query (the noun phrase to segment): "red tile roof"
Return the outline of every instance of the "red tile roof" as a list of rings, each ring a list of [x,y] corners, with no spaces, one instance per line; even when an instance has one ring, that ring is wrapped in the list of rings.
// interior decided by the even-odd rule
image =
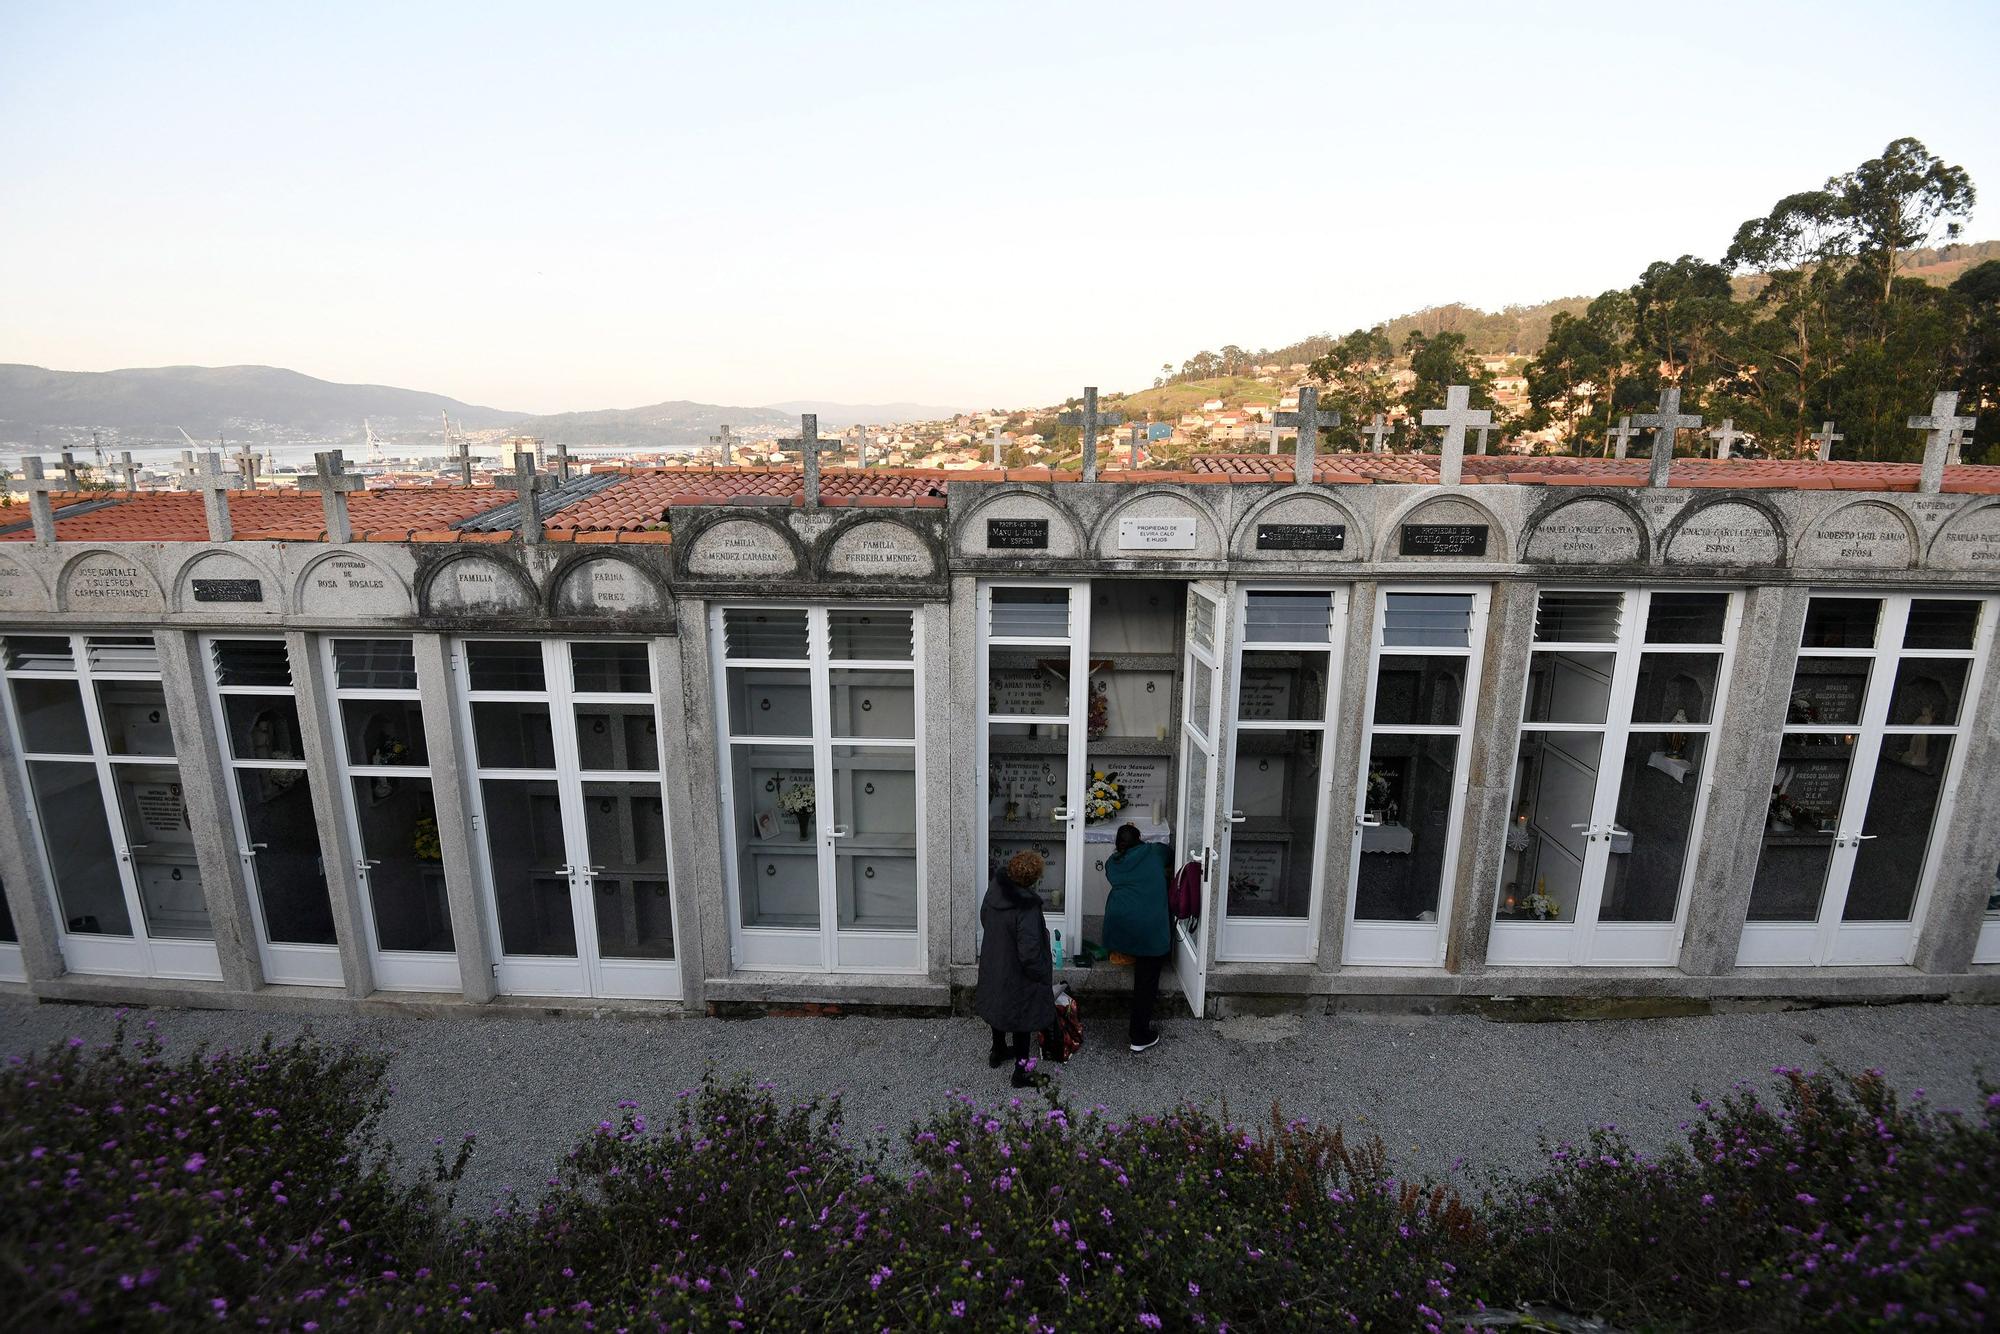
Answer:
[[[57,515],[57,540],[113,542],[189,542],[206,540],[207,532],[201,494],[193,492],[145,491],[134,493],[96,493],[90,497],[117,502],[70,519]],[[372,488],[349,495],[349,513],[356,538],[363,540],[408,540],[413,531],[448,529],[450,524],[516,499],[513,490],[417,488]],[[321,540],[324,536],[323,505],[317,494],[268,488],[251,492],[231,492],[229,502],[234,537],[244,540]],[[31,540],[31,529],[0,536],[0,541]]]
[[[1915,491],[1920,481],[1921,464],[1895,462],[1676,458],[1669,473],[1669,486],[1801,489],[1853,489]],[[1557,456],[1470,455],[1464,458],[1464,478],[1479,482],[1529,484],[1560,482],[1603,485],[1644,485],[1650,470],[1650,458],[1613,459]],[[1342,453],[1317,456],[1315,480],[1426,484],[1437,481],[1439,455],[1395,453]],[[1195,455],[1187,464],[1190,473],[1260,479],[1293,472],[1291,454]],[[2000,465],[1956,465],[1946,468],[1944,490],[1950,492],[2000,490]]]
[[[668,506],[726,504],[740,497],[787,498],[795,504],[803,502],[803,473],[795,468],[717,467],[709,468],[672,468],[639,472],[548,517],[548,532],[636,531],[663,525]],[[825,468],[821,475],[822,504],[836,506],[878,503],[917,505],[930,500],[942,505],[946,481],[964,474],[932,469],[872,468]]]

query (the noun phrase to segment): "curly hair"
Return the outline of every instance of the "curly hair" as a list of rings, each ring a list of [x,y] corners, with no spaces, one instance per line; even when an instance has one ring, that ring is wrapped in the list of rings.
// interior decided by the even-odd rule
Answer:
[[[1011,857],[1005,866],[1006,874],[1015,884],[1025,888],[1034,886],[1042,877],[1045,867],[1044,859],[1040,854],[1030,850],[1022,850]]]

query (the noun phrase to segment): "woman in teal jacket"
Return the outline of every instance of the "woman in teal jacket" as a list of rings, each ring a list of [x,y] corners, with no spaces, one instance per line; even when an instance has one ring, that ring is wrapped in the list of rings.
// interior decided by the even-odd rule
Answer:
[[[1152,1023],[1161,971],[1172,949],[1172,928],[1168,910],[1169,851],[1165,845],[1143,842],[1138,827],[1128,822],[1117,829],[1114,854],[1104,864],[1110,889],[1103,929],[1106,949],[1135,957],[1135,981],[1129,1033],[1130,1050],[1143,1053],[1160,1039]]]

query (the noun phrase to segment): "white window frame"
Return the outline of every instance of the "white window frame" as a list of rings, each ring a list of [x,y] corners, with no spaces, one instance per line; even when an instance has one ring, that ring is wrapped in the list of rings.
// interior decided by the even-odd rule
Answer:
[[[1538,651],[1615,655],[1603,723],[1529,722],[1524,715],[1533,672],[1524,672],[1514,763],[1518,765],[1519,737],[1532,733],[1594,735],[1600,739],[1600,755],[1578,897],[1565,921],[1535,922],[1492,920],[1487,962],[1494,967],[1530,966],[1667,967],[1676,963],[1684,936],[1691,886],[1715,778],[1715,738],[1728,701],[1743,599],[1740,592],[1726,587],[1687,585],[1596,585],[1551,584],[1536,587],[1538,625],[1540,596],[1547,593],[1616,593],[1621,596],[1619,637],[1610,641],[1531,641],[1530,658]],[[1631,835],[1616,825],[1626,744],[1633,733],[1672,731],[1705,737],[1702,770],[1671,921],[1601,923],[1599,915],[1615,839]],[[1635,723],[1632,719],[1639,670],[1645,653],[1718,654],[1717,681],[1706,724]],[[1663,592],[1726,595],[1721,643],[1647,642],[1644,632],[1653,594]],[[1495,905],[1503,892],[1506,869],[1504,858],[1494,888]]]
[[[1928,911],[1938,871],[1938,845],[1951,823],[1962,778],[1970,729],[1994,644],[1996,620],[2000,620],[2000,596],[1935,589],[1814,588],[1811,598],[1878,600],[1881,605],[1873,647],[1862,649],[1808,647],[1796,644],[1786,671],[1794,674],[1800,658],[1867,659],[1871,664],[1861,720],[1852,724],[1783,725],[1781,734],[1855,735],[1856,740],[1838,822],[1839,829],[1822,888],[1817,919],[1809,922],[1745,921],[1736,961],[1738,968],[1840,965],[1908,965],[1913,963],[1920,928]],[[1908,920],[1895,922],[1842,922],[1860,842],[1874,836],[1862,833],[1884,738],[1919,734],[1950,737],[1952,749],[1932,818],[1930,837]],[[1968,660],[1970,664],[1956,723],[1949,727],[1888,724],[1887,719],[1898,667],[1904,658]],[[1903,649],[1910,607],[1914,601],[1971,601],[1982,607],[1971,650]]]
[[[152,632],[128,628],[93,631],[13,630],[7,638],[52,638],[68,640],[72,654],[69,671],[49,672],[5,670],[6,688],[0,691],[10,727],[21,747],[16,756],[17,774],[28,797],[26,804],[52,906],[58,941],[66,966],[77,973],[222,981],[217,941],[150,936],[136,873],[113,772],[120,765],[181,768],[179,756],[118,756],[109,754],[96,684],[103,682],[164,683],[164,671],[124,672],[91,667],[88,641],[98,638],[145,638],[158,645]],[[53,834],[44,826],[27,767],[38,760],[93,767],[132,932],[131,936],[69,933],[47,841]],[[11,682],[15,679],[76,681],[91,744],[89,755],[27,751]]]
[[[732,957],[737,969],[860,974],[924,974],[928,968],[928,786],[926,776],[924,615],[920,606],[894,604],[724,601],[709,608],[709,642],[715,701],[722,840]],[[837,876],[841,842],[852,832],[835,820],[834,747],[910,750],[913,763],[915,919],[911,930],[840,926]],[[741,822],[737,819],[733,756],[736,747],[794,747],[810,752],[817,798],[814,831],[819,923],[812,927],[748,926],[743,917]],[[807,670],[813,736],[734,736],[730,723],[728,670],[732,668]],[[912,682],[912,738],[839,737],[833,734],[831,673],[835,671],[907,672]],[[805,611],[808,655],[804,658],[738,658],[727,655],[724,613],[730,611]],[[833,659],[829,616],[832,611],[906,613],[910,618],[910,659]]]
[[[1485,583],[1384,583],[1377,586],[1370,622],[1370,646],[1360,732],[1357,738],[1356,797],[1352,814],[1354,830],[1346,898],[1342,963],[1349,966],[1440,967],[1444,962],[1456,892],[1456,865],[1464,832],[1464,813],[1470,778],[1470,751],[1478,713],[1492,585]],[[1366,821],[1367,775],[1373,740],[1377,734],[1453,736],[1457,741],[1446,844],[1442,852],[1438,903],[1433,922],[1389,922],[1356,919],[1357,893]],[[1457,656],[1467,659],[1463,703],[1457,725],[1375,724],[1373,717],[1381,659],[1385,656]],[[1466,647],[1399,646],[1385,652],[1384,635],[1388,598],[1393,594],[1459,594],[1473,597]]]
[[[203,634],[198,642],[199,662],[221,759],[234,838],[242,868],[265,979],[269,983],[337,987],[344,984],[339,945],[272,941],[264,913],[257,857],[262,845],[250,843],[240,786],[239,772],[279,770],[298,772],[309,785],[312,781],[304,755],[289,761],[236,758],[225,707],[225,696],[290,699],[299,707],[296,668],[291,664],[288,643],[282,635],[220,633]],[[217,643],[244,641],[274,643],[286,650],[286,665],[293,684],[286,686],[222,686],[215,654]],[[319,848],[323,871],[329,863],[323,847]],[[326,878],[331,910],[331,879]],[[317,825],[313,834],[318,845]]]

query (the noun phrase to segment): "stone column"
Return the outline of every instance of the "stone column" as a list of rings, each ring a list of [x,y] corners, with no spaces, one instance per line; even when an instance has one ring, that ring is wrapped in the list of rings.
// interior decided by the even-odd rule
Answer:
[[[948,667],[948,700],[962,706],[951,707],[943,733],[931,732],[962,760],[950,774],[948,786],[932,780],[932,790],[948,794],[946,809],[956,817],[948,820],[949,854],[947,892],[950,929],[950,962],[965,966],[976,962],[977,907],[986,883],[985,867],[979,862],[980,828],[988,810],[987,775],[977,765],[985,701],[978,696],[980,645],[977,578],[957,575],[950,580]]]
[[[959,808],[949,795],[964,788],[965,755],[952,744],[954,713],[977,715],[979,710],[954,707],[954,702],[973,698],[970,687],[958,690],[950,608],[946,603],[928,602],[914,608],[922,657],[917,668],[922,703],[918,737],[922,754],[924,918],[919,927],[925,936],[926,974],[932,981],[949,983],[955,904],[965,883],[954,876],[954,827],[965,822],[953,818],[954,808],[983,813],[984,802]],[[690,717],[713,716],[710,710]]]
[[[1467,707],[1477,707],[1460,754],[1467,774],[1456,861],[1450,871],[1456,884],[1447,929],[1445,967],[1450,972],[1477,973],[1484,971],[1494,908],[1494,897],[1504,857],[1526,675],[1530,666],[1539,585],[1526,579],[1501,581],[1493,589],[1484,640],[1474,649],[1483,655],[1478,696]]]
[[[1339,694],[1330,718],[1334,733],[1332,768],[1328,783],[1327,842],[1323,850],[1318,967],[1324,973],[1340,969],[1351,896],[1358,786],[1365,757],[1361,749],[1370,676],[1370,650],[1380,586],[1369,579],[1351,583],[1344,642],[1333,651],[1341,656]]]
[[[703,907],[695,887],[715,864],[713,821],[702,816],[701,805],[704,794],[717,790],[697,777],[697,767],[692,761],[691,733],[697,729],[691,720],[711,715],[694,711],[685,693],[678,637],[654,637],[649,643],[663,756],[668,825],[671,841],[671,887],[674,905],[675,954],[681,970],[683,1006],[693,1009],[703,1006],[707,956]],[[703,849],[705,824],[709,849]]]
[[[448,904],[465,1000],[478,1005],[491,1001],[495,994],[495,952],[485,926],[476,866],[475,833],[470,817],[470,776],[465,759],[469,753],[457,705],[460,697],[443,635],[420,633],[412,636],[415,667],[421,698]]]
[[[709,605],[701,599],[682,598],[679,604],[680,713],[683,718],[709,719],[709,725],[687,729],[684,753],[691,792],[688,810],[694,836],[686,858],[695,870],[678,899],[684,910],[691,907],[691,928],[699,934],[698,948],[704,971],[701,977],[683,982],[696,995],[706,980],[727,978],[735,968],[730,940],[731,904],[722,841],[724,815],[721,804],[719,743],[715,719],[715,685],[710,665]]]
[[[330,707],[331,694],[317,640],[302,632],[289,632],[285,637],[300,725],[302,749],[314,797],[315,818],[342,967],[343,984],[348,995],[361,998],[375,991],[369,928],[356,869],[359,856],[343,813],[351,796],[340,791],[345,782],[338,759],[343,742],[339,720]]]
[[[225,985],[235,991],[253,991],[264,985],[256,919],[249,898],[249,887],[227,789],[233,778],[224,762],[207,683],[207,664],[195,633],[161,628],[154,631],[169,722],[171,726],[187,815],[191,826],[202,885]]]
[[[1966,727],[1957,743],[1968,748],[1961,759],[1950,822],[1934,839],[1935,875],[1919,929],[1914,963],[1920,970],[1935,973],[1964,973],[1969,969],[2000,859],[2000,841],[1993,837],[1993,814],[2000,809],[2000,665],[1991,661],[1997,639],[1989,639],[1983,677],[1976,697],[1964,701]]]
[[[67,970],[59,948],[59,925],[52,888],[38,843],[30,791],[13,733],[6,720],[6,709],[0,709],[0,874],[31,988],[37,983],[56,979]],[[0,680],[0,690],[9,688]]]
[[[1691,849],[1694,865],[1679,965],[1685,973],[1701,976],[1723,975],[1734,967],[1762,845],[1772,780],[1780,749],[1793,672],[1810,592],[1806,587],[1754,587],[1742,595],[1743,604],[1725,705],[1709,740],[1704,816],[1699,842]]]

